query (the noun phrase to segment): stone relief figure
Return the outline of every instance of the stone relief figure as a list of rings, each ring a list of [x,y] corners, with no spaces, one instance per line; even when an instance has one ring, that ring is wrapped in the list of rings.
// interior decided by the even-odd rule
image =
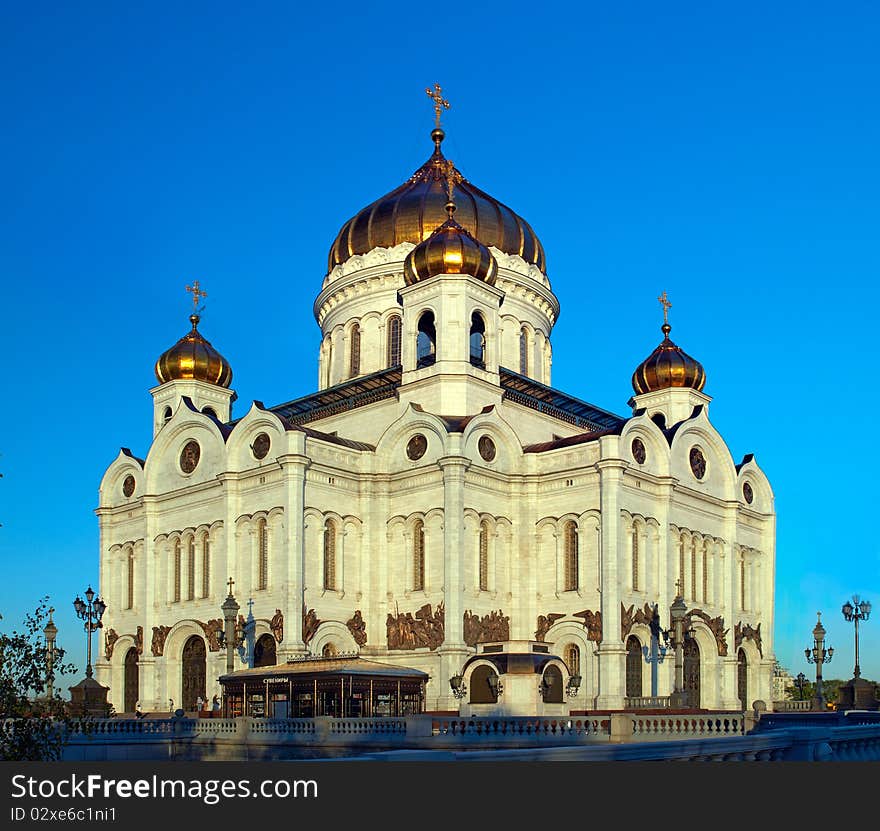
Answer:
[[[283,615],[280,609],[276,609],[275,613],[270,622],[270,628],[275,638],[276,642],[280,643],[283,639]]]
[[[546,615],[539,615],[537,619],[537,628],[535,632],[535,640],[542,642],[547,632],[555,622],[557,620],[565,616],[564,614],[550,613]]]
[[[139,625],[138,624],[136,632],[136,641],[137,655],[143,655],[144,637],[144,633],[143,626]]]
[[[424,604],[414,615],[410,612],[402,613],[398,612],[396,616],[388,612],[386,620],[386,636],[389,649],[413,649],[421,647],[427,647],[432,650],[442,644],[445,636],[445,615],[443,602],[432,612],[432,604]]]
[[[308,612],[303,604],[303,642],[307,644],[314,636],[321,621],[317,616],[314,609],[309,609]]]
[[[621,640],[625,641],[634,624],[642,624],[650,626],[653,615],[653,610],[647,602],[642,609],[634,611],[634,605],[630,605],[628,609],[621,602]]]
[[[501,609],[493,611],[481,618],[469,610],[464,611],[463,622],[463,631],[465,643],[472,647],[479,643],[494,641],[503,641],[509,639],[509,616],[504,615]]]
[[[223,626],[223,622],[219,617],[205,622],[198,621],[204,632],[208,646],[210,651],[220,651],[221,647],[217,633]]]
[[[154,626],[153,631],[151,647],[152,654],[155,656],[162,656],[164,653],[165,640],[171,627],[159,625],[161,626]]]
[[[759,652],[759,655],[763,658],[761,631],[761,625],[759,622],[756,627],[752,627],[751,624],[740,621],[735,626],[734,639],[735,637],[735,650],[738,650],[744,640],[753,640]]]
[[[692,617],[696,617],[704,621],[712,633],[715,638],[719,656],[727,656],[728,652],[728,647],[726,639],[726,635],[729,630],[724,628],[724,619],[722,615],[715,618],[710,618],[708,614],[699,609],[693,609],[688,612],[685,620],[686,628],[692,627]]]
[[[361,610],[357,609],[353,617],[345,623],[359,647],[365,646],[367,640],[366,625],[362,615]]]
[[[601,642],[603,637],[602,626],[601,611],[594,612],[589,610],[584,610],[573,615],[576,617],[582,618],[584,626],[587,631],[587,639],[599,643]]]
[[[119,636],[112,627],[105,632],[105,656],[108,661],[111,659],[116,641],[118,640]]]

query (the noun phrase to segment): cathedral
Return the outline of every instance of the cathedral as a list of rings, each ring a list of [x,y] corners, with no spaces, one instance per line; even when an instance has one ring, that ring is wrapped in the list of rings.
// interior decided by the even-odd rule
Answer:
[[[435,87],[431,156],[407,180],[345,221],[333,240],[313,311],[320,330],[317,392],[282,404],[251,403],[233,416],[232,365],[200,331],[200,286],[195,283],[189,331],[155,361],[152,443],[142,459],[124,447],[105,472],[99,490],[100,594],[107,603],[97,676],[117,712],[187,710],[224,693],[218,680],[229,671],[221,605],[234,594],[252,633],[250,648],[234,653],[233,674],[348,660],[392,678],[403,667],[420,685],[420,710],[456,713],[469,702],[498,702],[514,692],[477,690],[480,668],[505,654],[512,681],[519,651],[552,660],[570,712],[621,710],[672,692],[676,679],[671,656],[654,668],[646,660],[655,605],[666,630],[674,601],[684,610],[681,678],[691,708],[740,710],[771,696],[775,536],[774,492],[752,454],[736,461],[710,420],[705,368],[670,339],[669,302],[662,293],[662,340],[641,363],[633,356],[631,411],[621,416],[552,387],[551,335],[561,307],[550,283],[543,245],[525,218],[469,181],[444,154],[440,89]]]

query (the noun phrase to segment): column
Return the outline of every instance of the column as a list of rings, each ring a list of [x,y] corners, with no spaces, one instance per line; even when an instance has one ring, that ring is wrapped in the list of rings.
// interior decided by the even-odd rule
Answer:
[[[600,687],[596,702],[597,709],[622,709],[625,695],[625,648],[620,636],[621,577],[619,559],[619,550],[621,539],[621,523],[619,501],[619,493],[623,472],[627,464],[619,458],[606,458],[617,454],[616,437],[603,437],[600,442],[603,458],[596,465],[600,475],[601,533],[600,555],[602,564],[601,604],[603,639],[599,649],[599,673]],[[613,438],[616,444],[611,447],[608,438]]]
[[[300,452],[287,454],[277,459],[282,466],[284,481],[283,507],[287,526],[284,541],[286,548],[284,560],[288,566],[282,578],[280,594],[284,623],[284,640],[278,645],[279,659],[307,653],[307,648],[303,641],[303,627],[302,622],[304,595],[305,545],[304,512],[306,472],[311,460],[305,455],[305,434],[297,434],[292,437]]]

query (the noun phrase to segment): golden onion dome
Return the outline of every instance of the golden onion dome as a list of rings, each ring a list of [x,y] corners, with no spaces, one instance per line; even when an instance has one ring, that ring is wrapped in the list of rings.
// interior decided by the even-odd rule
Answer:
[[[474,237],[452,218],[456,207],[450,200],[447,204],[448,219],[407,255],[404,264],[404,278],[407,285],[426,280],[440,274],[465,274],[493,285],[497,275],[497,262],[486,246]]]
[[[197,380],[229,388],[232,378],[232,370],[230,365],[196,329],[200,319],[199,314],[193,314],[189,317],[193,329],[157,359],[154,370],[160,384],[175,380]]]
[[[667,322],[661,327],[664,334],[664,340],[636,369],[632,377],[632,385],[636,394],[640,394],[673,387],[692,388],[699,391],[703,389],[706,379],[705,371],[700,363],[688,355],[668,338],[672,327]]]
[[[391,248],[403,242],[417,244],[427,239],[445,219],[445,207],[448,197],[446,183],[450,175],[456,180],[456,200],[459,222],[473,237],[508,254],[516,254],[546,273],[546,264],[543,246],[529,224],[512,210],[467,181],[442,154],[440,145],[445,135],[442,129],[437,128],[430,133],[435,144],[434,154],[405,183],[361,210],[343,225],[330,249],[328,260],[328,272],[355,254],[364,254],[377,247]]]

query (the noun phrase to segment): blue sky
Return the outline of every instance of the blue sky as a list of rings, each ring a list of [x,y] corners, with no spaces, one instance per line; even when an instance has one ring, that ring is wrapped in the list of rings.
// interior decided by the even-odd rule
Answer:
[[[58,609],[59,639],[83,666],[86,640],[71,601],[98,577],[97,490],[102,473],[122,445],[143,456],[150,444],[152,362],[186,330],[190,299],[183,288],[197,278],[209,292],[201,330],[233,364],[238,416],[257,398],[272,406],[315,390],[319,331],[311,312],[335,232],[355,211],[406,179],[431,153],[432,110],[423,89],[439,81],[453,107],[444,115],[445,151],[467,178],[525,216],[542,240],[562,313],[553,334],[555,388],[626,415],[632,370],[660,341],[658,293],[668,291],[673,339],[705,365],[711,417],[737,461],[753,452],[774,486],[778,516],[776,654],[793,673],[813,674],[802,658],[820,609],[836,655],[825,677],[851,677],[854,627],[844,622],[839,607],[854,591],[877,602],[880,545],[874,530],[878,273],[880,11],[870,3],[578,3],[437,5],[253,3],[33,3],[4,6],[0,16],[0,183],[0,359],[4,379],[0,423],[0,611],[8,628],[48,593]],[[880,680],[879,624],[871,619],[859,629],[862,674]]]

